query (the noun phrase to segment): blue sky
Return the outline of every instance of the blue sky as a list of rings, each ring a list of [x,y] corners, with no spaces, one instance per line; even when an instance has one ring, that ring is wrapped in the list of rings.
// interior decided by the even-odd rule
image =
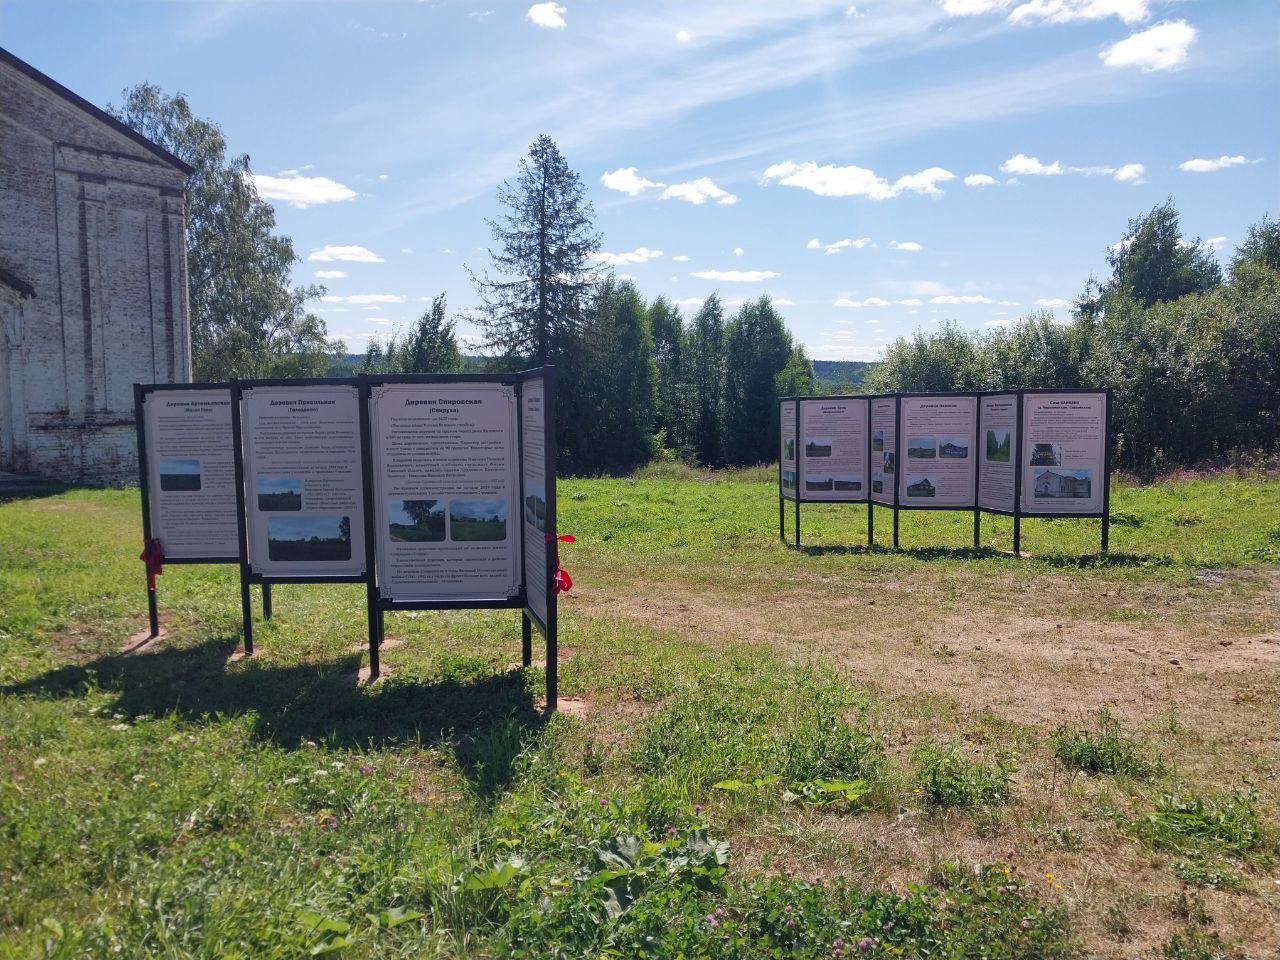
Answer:
[[[245,152],[301,257],[294,280],[324,282],[330,296],[317,310],[354,351],[406,324],[441,290],[458,311],[475,305],[463,266],[483,267],[495,191],[539,132],[552,135],[587,185],[615,272],[634,278],[647,299],[663,293],[689,313],[713,290],[730,304],[768,292],[816,359],[874,359],[891,338],[950,319],[981,331],[1046,305],[1061,317],[1090,274],[1104,274],[1107,246],[1121,240],[1126,221],[1172,194],[1189,234],[1215,240],[1224,259],[1263,212],[1280,215],[1280,10],[1274,0],[793,0],[504,2],[500,0],[171,2],[0,0],[0,44],[97,104],[116,101],[124,87],[146,80],[188,95],[197,111],[221,123],[234,150]]]

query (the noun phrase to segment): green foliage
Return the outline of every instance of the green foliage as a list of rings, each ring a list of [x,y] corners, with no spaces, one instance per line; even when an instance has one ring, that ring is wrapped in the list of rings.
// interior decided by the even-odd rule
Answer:
[[[724,450],[721,429],[724,395],[725,363],[724,343],[725,329],[723,309],[719,297],[712,293],[704,302],[691,321],[687,335],[688,344],[687,379],[689,384],[688,413],[689,451],[695,463],[705,466],[717,466],[723,463]]]
[[[1198,927],[1190,927],[1182,931],[1173,933],[1163,948],[1162,955],[1166,960],[1246,960],[1245,955],[1233,945],[1223,941],[1218,932]]]
[[[121,121],[162,146],[193,168],[186,181],[186,229],[193,372],[195,381],[266,377],[303,377],[323,375],[329,366],[328,354],[343,352],[341,342],[329,342],[324,321],[305,310],[305,304],[324,293],[322,286],[290,287],[290,271],[298,259],[290,239],[276,233],[273,207],[260,199],[251,177],[248,155],[228,157],[224,133],[214,122],[196,117],[183,94],[168,96],[154,84],[144,83],[123,92],[123,104],[108,108]]]
[[[758,300],[745,304],[726,327],[724,337],[724,387],[722,441],[725,462],[731,465],[749,465],[775,461],[779,446],[778,404],[780,377],[793,361],[794,343],[781,317],[766,295]],[[808,360],[794,356],[790,385],[797,386]],[[807,385],[812,388],[812,371],[807,371]]]
[[[1062,762],[1088,773],[1120,774],[1137,778],[1145,778],[1157,771],[1159,765],[1142,757],[1135,741],[1122,733],[1119,721],[1104,707],[1098,714],[1096,731],[1061,724],[1049,738],[1056,757]]]
[[[1131,301],[1144,308],[1163,302],[1172,301],[1189,294],[1208,292],[1222,283],[1222,272],[1210,248],[1198,240],[1186,241],[1181,234],[1179,218],[1171,197],[1141,217],[1130,220],[1122,242],[1111,248],[1107,259],[1113,275],[1103,291],[1104,301],[1118,298]]]
[[[899,338],[889,345],[883,361],[866,378],[867,393],[901,391],[968,391],[984,389],[983,365],[979,350],[981,342],[967,334],[958,324],[946,323],[935,333],[918,332],[909,338]]]
[[[1206,859],[1200,856],[1192,856],[1177,859],[1174,864],[1174,874],[1185,883],[1212,889],[1236,889],[1243,887],[1243,879],[1239,872],[1223,863]]]
[[[1262,831],[1254,806],[1254,796],[1248,792],[1208,796],[1190,790],[1178,793],[1161,793],[1154,811],[1146,816],[1122,821],[1126,827],[1142,839],[1156,847],[1194,852],[1204,849],[1226,851],[1237,854],[1248,854],[1262,843]]]
[[[957,744],[949,742],[939,743],[931,738],[925,738],[912,750],[912,759],[916,767],[917,792],[925,803],[937,807],[980,808],[1003,802],[1008,797],[1011,778],[1017,768],[1014,759],[1007,755],[998,755],[993,766],[965,757]]]
[[[424,311],[412,329],[402,338],[392,335],[385,344],[371,338],[364,360],[357,367],[357,372],[371,374],[404,373],[447,373],[460,372],[463,366],[455,331],[456,321],[447,318],[447,301],[443,292],[434,298],[429,308]]]

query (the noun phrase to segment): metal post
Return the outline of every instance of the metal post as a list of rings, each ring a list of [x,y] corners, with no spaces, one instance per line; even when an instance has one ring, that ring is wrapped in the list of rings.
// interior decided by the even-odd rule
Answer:
[[[253,631],[253,618],[250,583],[244,566],[242,566],[241,575],[242,628],[244,639],[245,655],[250,656],[254,654]]]
[[[532,663],[532,624],[527,613],[522,611],[521,616],[522,652],[522,665],[526,668],[530,667]]]
[[[237,511],[239,561],[241,588],[242,622],[245,654],[252,655],[254,651],[250,577],[250,566],[248,558],[248,537],[247,528],[243,441],[241,417],[242,391],[239,381],[231,381],[231,407],[234,444],[233,452]]]
[[[1025,392],[1019,389],[1016,393],[1016,444],[1011,444],[1015,449],[1016,460],[1015,465],[1015,487],[1013,529],[1013,550],[1016,556],[1021,557],[1021,520],[1023,463],[1026,456],[1026,447],[1024,437],[1024,420]]]
[[[900,441],[901,425],[901,395],[895,395],[895,424],[893,450],[895,468],[893,480],[893,546],[895,550],[899,549],[899,517],[900,485],[899,481],[902,474],[902,465],[899,461],[898,454],[901,450],[902,445]]]
[[[1104,447],[1103,510],[1101,536],[1101,554],[1107,554],[1109,549],[1109,519],[1111,464],[1111,449],[1110,440],[1111,408],[1112,392],[1109,387],[1105,392],[1104,408],[1103,443]]]
[[[800,506],[803,487],[803,438],[801,434],[801,401],[798,396],[795,401],[795,437],[796,467],[795,506],[795,547],[800,550],[801,544],[801,529],[800,518],[801,510]]]
[[[134,383],[135,423],[137,443],[141,500],[142,506],[144,557],[149,557],[152,537],[151,511],[149,481],[149,465],[145,427],[145,392],[142,385]],[[148,607],[150,638],[154,639],[159,633],[158,610],[158,599],[153,585],[154,581],[150,574],[150,564],[147,560]]]
[[[362,503],[365,524],[365,561],[364,578],[366,586],[366,607],[371,683],[380,676],[380,648],[383,636],[384,614],[377,576],[376,554],[374,529],[376,522],[373,493],[371,404],[372,388],[367,379],[362,376],[357,383],[361,453]]]
[[[272,620],[272,588],[270,583],[263,583],[262,588],[262,602],[264,619],[268,621]]]

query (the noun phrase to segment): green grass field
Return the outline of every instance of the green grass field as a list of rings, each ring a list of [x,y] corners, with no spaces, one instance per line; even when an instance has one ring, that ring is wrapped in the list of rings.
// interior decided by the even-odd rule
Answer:
[[[903,513],[901,553],[886,550],[891,513],[877,510],[877,549],[865,549],[866,507],[805,505],[802,552],[780,544],[774,472],[701,474],[669,466],[632,479],[562,482],[559,530],[578,537],[561,551],[576,588],[561,600],[563,712],[547,720],[538,710],[542,669],[519,670],[519,625],[511,612],[389,613],[385,679],[370,687],[352,682],[363,659],[363,587],[277,586],[274,622],[258,624],[256,656],[239,658],[238,578],[233,567],[173,566],[159,580],[166,635],[157,643],[122,652],[146,621],[137,491],[74,491],[0,505],[0,957],[803,957],[1273,957],[1280,909],[1275,692],[1280,675],[1280,482],[1261,474],[1230,474],[1113,490],[1112,556],[1097,556],[1098,521],[1025,521],[1022,559],[1009,556],[1011,522],[985,517],[983,550],[973,551],[971,514]]]

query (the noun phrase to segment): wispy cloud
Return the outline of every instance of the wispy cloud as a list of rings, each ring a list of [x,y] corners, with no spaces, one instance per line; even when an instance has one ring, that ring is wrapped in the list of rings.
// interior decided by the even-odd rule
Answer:
[[[650,249],[646,247],[639,247],[632,251],[620,253],[598,252],[592,254],[593,258],[602,263],[612,266],[619,266],[639,264],[643,264],[663,256],[663,251]]]
[[[563,6],[554,2],[544,2],[534,4],[528,8],[526,15],[527,19],[538,27],[550,29],[563,29],[566,25],[565,14],[568,10]]]
[[[384,259],[365,247],[357,245],[327,245],[311,252],[308,257],[308,261],[338,261],[372,263],[383,263]]]
[[[315,271],[314,276],[319,279],[344,279],[347,275],[344,271],[335,269],[322,269]]]
[[[813,238],[806,243],[806,248],[814,250],[820,249],[829,255],[835,255],[846,249],[860,249],[874,245],[869,237],[856,238],[848,238],[829,243],[823,243],[817,238]]]
[[[689,275],[700,279],[724,282],[736,282],[757,283],[780,276],[778,272],[765,271],[712,270],[693,272]]]
[[[878,297],[869,297],[861,301],[852,299],[845,297],[841,297],[833,303],[833,307],[846,308],[885,307],[890,306],[890,302]]]
[[[711,200],[722,205],[731,205],[738,202],[738,197],[720,187],[707,177],[701,177],[690,182],[674,184],[665,188],[661,196],[663,200],[680,199],[695,205],[701,205]]]
[[[914,241],[904,241],[890,240],[890,248],[906,252],[919,252],[923,250],[922,244]]]
[[[358,194],[350,188],[327,177],[308,177],[295,170],[287,170],[276,176],[253,174],[249,175],[260,196],[266,199],[284,201],[301,208],[322,204],[340,202],[355,198]]]
[[[1018,153],[1001,164],[1001,171],[1016,176],[1055,176],[1062,175],[1065,171],[1061,164],[1057,161],[1045,165],[1039,158]]]
[[[394,303],[401,303],[405,301],[405,297],[400,295],[386,294],[354,294],[352,295],[326,295],[320,298],[323,303],[345,303],[351,305],[364,305]]]
[[[1197,30],[1184,20],[1163,22],[1107,47],[1098,56],[1107,67],[1136,67],[1149,72],[1178,68],[1187,62],[1190,48],[1197,38]]]
[[[800,188],[821,196],[832,197],[860,196],[875,200],[892,199],[907,191],[939,197],[943,192],[936,185],[955,179],[955,175],[944,168],[932,167],[914,174],[905,175],[892,182],[875,174],[872,170],[854,165],[842,166],[788,160],[771,165],[761,175],[761,183],[773,183]]]
[[[1236,166],[1259,163],[1260,159],[1251,160],[1242,155],[1229,156],[1223,155],[1215,159],[1191,159],[1179,164],[1179,169],[1185,172],[1201,173],[1214,172]]]
[[[601,177],[601,184],[609,189],[624,193],[630,196],[637,196],[647,190],[667,186],[663,183],[650,180],[639,175],[636,167],[627,167],[605,172]]]
[[[996,178],[986,174],[970,174],[965,177],[963,182],[966,186],[977,187],[995,185],[999,182]]]
[[[1070,302],[1062,298],[1041,298],[1034,301],[1034,306],[1039,308],[1050,309],[1064,309],[1070,307]]]

